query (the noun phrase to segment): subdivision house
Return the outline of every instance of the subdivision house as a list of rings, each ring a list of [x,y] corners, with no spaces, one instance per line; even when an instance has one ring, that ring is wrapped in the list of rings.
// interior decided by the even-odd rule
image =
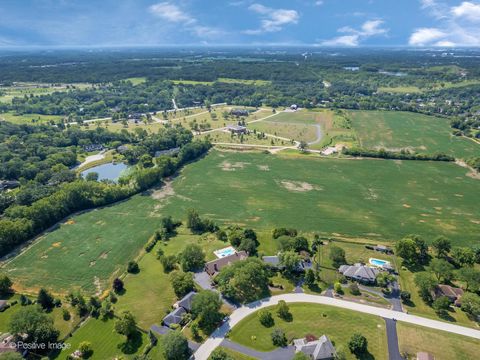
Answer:
[[[294,339],[295,352],[302,352],[306,355],[313,360],[328,360],[336,358],[336,352],[335,348],[332,343],[326,335],[323,335],[317,340],[307,342],[306,339]]]
[[[184,314],[191,311],[193,298],[196,296],[196,292],[192,291],[186,295],[181,299],[174,304],[174,309],[169,314],[165,316],[163,320],[163,325],[170,326],[174,324],[181,324],[183,320]]]
[[[84,151],[88,152],[99,151],[103,150],[104,148],[102,144],[88,144],[90,145],[86,145],[82,148],[84,148]]]
[[[448,285],[442,284],[438,284],[433,291],[432,296],[435,300],[436,299],[443,296],[447,297],[455,306],[461,306],[461,298],[464,292],[461,288],[453,287]]]
[[[232,109],[230,112],[231,115],[239,117],[240,116],[248,116],[249,114],[248,110],[242,109]]]
[[[172,156],[178,154],[180,150],[180,147],[175,147],[173,148],[172,148],[165,150],[156,151],[154,155],[154,157],[167,156]]]
[[[376,277],[379,272],[376,268],[370,267],[359,263],[352,265],[340,265],[339,272],[343,274],[346,278],[364,283],[371,284],[375,283]]]
[[[244,251],[240,251],[230,255],[226,256],[222,258],[216,259],[206,263],[205,266],[205,271],[208,275],[213,276],[217,274],[221,269],[233,263],[238,261],[245,260],[249,255]]]
[[[231,133],[239,135],[240,134],[245,134],[247,133],[247,129],[245,126],[239,125],[228,125],[227,128]]]

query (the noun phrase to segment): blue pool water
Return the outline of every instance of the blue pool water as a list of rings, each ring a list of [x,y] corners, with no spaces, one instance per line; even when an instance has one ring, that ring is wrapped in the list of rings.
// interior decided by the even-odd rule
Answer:
[[[372,258],[369,259],[370,264],[381,267],[385,265],[385,264],[389,264],[389,262],[388,261]]]
[[[233,254],[236,252],[234,248],[232,247],[229,247],[215,251],[214,250],[214,254],[219,258],[222,258]]]

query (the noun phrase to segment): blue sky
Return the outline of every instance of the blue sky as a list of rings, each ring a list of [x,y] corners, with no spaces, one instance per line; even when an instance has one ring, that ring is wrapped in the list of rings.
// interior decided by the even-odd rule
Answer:
[[[93,46],[168,45],[229,45],[234,44],[255,45],[260,44],[338,46],[356,47],[361,46],[480,46],[480,0],[459,1],[455,0],[322,0],[185,0],[175,1],[129,0],[0,0],[0,46]]]

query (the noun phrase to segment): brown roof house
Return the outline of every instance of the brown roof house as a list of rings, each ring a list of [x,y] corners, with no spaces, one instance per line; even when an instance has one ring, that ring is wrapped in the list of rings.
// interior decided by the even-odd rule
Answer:
[[[442,284],[436,286],[432,294],[434,299],[436,299],[443,296],[447,297],[455,306],[461,306],[461,298],[464,292],[461,288],[453,287],[448,285]]]
[[[205,264],[205,270],[208,275],[213,276],[217,274],[221,269],[233,263],[238,261],[245,260],[249,255],[244,251],[240,251],[234,253],[234,254],[210,261]]]
[[[295,352],[302,352],[306,355],[313,360],[325,360],[334,359],[336,356],[336,352],[335,348],[332,343],[326,335],[322,335],[318,340],[311,341],[307,341],[304,337],[304,339],[294,339]]]

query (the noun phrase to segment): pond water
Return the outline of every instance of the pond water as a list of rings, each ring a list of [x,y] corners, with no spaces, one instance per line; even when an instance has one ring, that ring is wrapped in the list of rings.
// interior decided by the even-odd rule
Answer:
[[[98,181],[106,179],[108,180],[117,181],[120,176],[121,176],[128,167],[125,163],[108,163],[106,164],[102,164],[81,172],[81,176],[85,178],[87,174],[94,172],[98,173]]]

